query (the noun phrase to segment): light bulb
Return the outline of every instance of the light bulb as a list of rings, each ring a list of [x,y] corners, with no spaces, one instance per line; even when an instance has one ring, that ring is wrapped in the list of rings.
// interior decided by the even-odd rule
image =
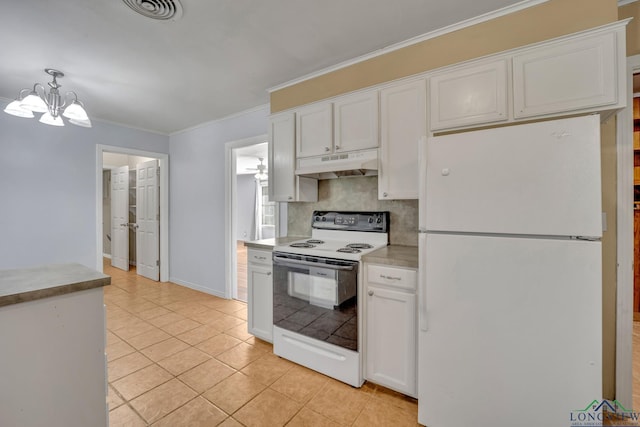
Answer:
[[[64,126],[64,123],[61,117],[58,116],[54,117],[48,112],[45,112],[41,117],[39,121],[42,123],[49,125],[56,126]]]

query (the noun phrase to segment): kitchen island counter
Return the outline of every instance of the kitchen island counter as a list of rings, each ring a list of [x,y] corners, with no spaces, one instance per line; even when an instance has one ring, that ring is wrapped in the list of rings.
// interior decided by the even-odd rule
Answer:
[[[112,278],[108,276],[79,264],[53,264],[23,269],[0,270],[0,307],[30,301],[46,298],[109,285]]]
[[[280,237],[276,238],[266,239],[251,241],[245,241],[244,244],[247,248],[272,250],[276,246],[282,245],[286,245],[290,243],[299,240],[308,239],[311,237],[297,236],[287,236],[285,237]]]
[[[412,268],[418,268],[418,247],[413,246],[389,245],[367,254],[362,257],[363,262]]]

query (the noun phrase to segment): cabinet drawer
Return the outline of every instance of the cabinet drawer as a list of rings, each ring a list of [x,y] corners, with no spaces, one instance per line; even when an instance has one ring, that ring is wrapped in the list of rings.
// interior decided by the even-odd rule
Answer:
[[[367,265],[367,282],[373,284],[380,284],[408,290],[415,291],[417,283],[417,271],[413,269],[408,269],[377,265]]]
[[[247,261],[250,263],[259,264],[272,265],[272,254],[270,251],[264,250],[248,249],[247,254]]]

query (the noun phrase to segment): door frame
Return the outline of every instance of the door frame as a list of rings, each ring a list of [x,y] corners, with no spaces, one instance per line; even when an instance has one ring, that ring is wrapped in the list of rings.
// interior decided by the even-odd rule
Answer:
[[[226,255],[225,270],[225,299],[237,298],[237,222],[236,218],[237,206],[237,202],[236,163],[237,159],[235,149],[260,144],[265,142],[269,143],[269,138],[267,134],[258,135],[258,136],[227,142],[225,145],[225,248]],[[276,236],[278,231],[278,209],[276,209]]]
[[[627,107],[617,113],[617,136],[616,140],[617,162],[617,263],[616,328],[616,399],[626,408],[633,408],[633,378],[632,371],[633,359],[632,344],[633,322],[633,255],[634,251],[633,230],[633,176],[634,161],[633,144],[633,74],[640,71],[640,54],[627,58],[627,68],[626,72],[627,84]]]
[[[103,273],[103,258],[102,254],[103,240],[103,217],[102,208],[103,184],[102,179],[103,157],[103,153],[107,152],[137,156],[154,158],[160,160],[160,274],[160,282],[165,282],[169,281],[169,171],[169,154],[100,144],[96,144],[96,243],[97,245],[96,270]]]

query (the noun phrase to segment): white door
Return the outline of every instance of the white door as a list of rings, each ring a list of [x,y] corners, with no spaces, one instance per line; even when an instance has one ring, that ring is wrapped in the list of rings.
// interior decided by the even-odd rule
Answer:
[[[137,164],[136,199],[137,210],[136,222],[137,226],[136,239],[136,247],[137,273],[152,280],[159,281],[159,275],[159,186],[158,181],[159,171],[157,159],[146,162]]]
[[[427,289],[420,289],[427,309],[421,304],[419,351],[419,423],[435,427],[458,426],[568,426],[572,412],[584,409],[594,400],[602,399],[601,246],[599,242],[552,239],[426,234],[426,248],[420,247]]]
[[[111,256],[111,265],[117,268],[127,271],[129,270],[129,212],[128,188],[129,186],[129,172],[128,165],[111,170],[111,195],[112,199],[111,204]]]
[[[427,141],[426,166],[426,200],[421,226],[434,231],[551,235],[602,236],[599,115],[581,117],[494,129],[454,134],[431,138]]]

